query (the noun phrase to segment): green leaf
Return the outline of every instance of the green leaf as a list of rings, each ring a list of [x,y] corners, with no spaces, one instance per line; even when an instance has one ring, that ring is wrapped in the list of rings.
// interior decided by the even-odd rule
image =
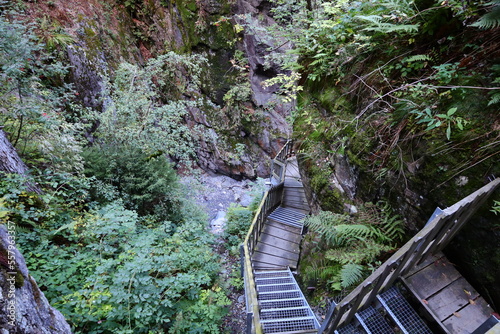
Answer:
[[[451,134],[451,124],[448,124],[448,126],[446,132],[446,136],[448,140],[450,140]]]
[[[450,116],[454,114],[457,110],[457,107],[452,107],[454,108],[450,108],[447,113],[448,116]]]

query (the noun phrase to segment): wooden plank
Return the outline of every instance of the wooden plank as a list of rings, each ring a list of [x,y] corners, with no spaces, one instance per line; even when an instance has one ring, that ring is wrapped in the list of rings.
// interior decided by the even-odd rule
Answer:
[[[425,258],[421,263],[417,265],[412,267],[405,276],[406,278],[412,275],[438,260],[444,257],[444,253],[440,252],[435,255],[432,255]]]
[[[252,261],[255,261],[280,267],[286,266],[285,267],[297,268],[297,261],[292,260],[264,253],[259,252],[255,252],[252,257]]]
[[[435,314],[436,318],[442,321],[451,316],[469,303],[469,300],[473,300],[479,297],[479,295],[467,281],[462,277],[461,277],[446,288],[435,295],[426,300],[428,307]],[[467,294],[468,291],[471,295]]]
[[[296,262],[298,262],[299,258],[299,253],[292,250],[284,250],[280,248],[274,247],[271,245],[266,244],[262,243],[259,243],[256,248],[254,254],[257,253],[261,253],[270,255],[290,260]]]
[[[263,233],[259,241],[273,246],[279,248],[285,249],[299,247],[299,244],[301,239],[300,238],[288,239],[282,239],[278,237],[264,233]]]
[[[482,297],[480,297],[474,301],[474,304],[469,304],[464,308],[455,314],[451,316],[443,322],[444,326],[453,334],[467,334],[471,333],[476,329],[483,323],[488,319],[493,311]]]
[[[409,286],[416,294],[419,298],[427,300],[428,298],[461,277],[460,273],[453,266],[445,257],[434,262],[412,276],[406,278],[406,281]]]
[[[282,223],[272,220],[267,220],[262,231],[267,233],[270,234],[274,234],[267,231],[268,228],[270,230],[268,231],[279,229],[284,231],[287,232],[295,234],[301,234],[301,227],[294,226],[287,224]],[[281,231],[277,231],[277,232],[279,236],[282,232]]]
[[[299,244],[302,238],[302,235],[288,232],[268,226],[268,228],[264,231],[262,235],[266,234],[286,241],[295,243]],[[270,241],[266,241],[266,243],[271,243]],[[266,239],[269,240],[271,239]]]

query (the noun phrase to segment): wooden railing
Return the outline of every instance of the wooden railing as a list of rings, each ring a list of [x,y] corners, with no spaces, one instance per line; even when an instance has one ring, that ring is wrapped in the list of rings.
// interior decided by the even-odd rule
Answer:
[[[256,289],[255,286],[251,257],[256,246],[268,215],[281,203],[284,186],[282,182],[277,185],[271,187],[265,194],[255,215],[249,230],[243,243],[244,267],[243,272],[244,276],[247,313],[247,333],[254,333],[258,334],[262,333],[260,323]]]
[[[272,162],[271,169],[271,181],[273,179],[279,183],[284,181],[284,179],[286,168],[286,162],[288,157],[292,154],[293,150],[293,144],[292,140],[288,140],[285,144],[277,154],[275,158]]]
[[[292,142],[289,140],[278,153],[272,163],[271,170],[271,175],[277,184],[271,186],[271,188],[265,193],[257,210],[244,242],[241,247],[241,252],[244,282],[245,282],[245,294],[247,317],[247,334],[261,334],[262,330],[260,322],[258,304],[252,265],[251,257],[256,246],[268,215],[277,207],[281,204],[283,193],[287,157],[292,153]]]
[[[428,255],[437,253],[443,249],[475,212],[486,200],[500,184],[500,179],[496,179],[480,189],[445,210],[433,219],[417,234],[394,254],[389,259],[337,305],[333,303],[318,333],[332,333],[338,328],[349,323],[358,311],[372,303],[378,294],[392,285],[397,278],[404,275],[413,267],[425,259]]]

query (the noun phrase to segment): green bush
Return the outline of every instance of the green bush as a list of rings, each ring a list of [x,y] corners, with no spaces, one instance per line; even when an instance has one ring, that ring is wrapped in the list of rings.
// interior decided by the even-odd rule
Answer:
[[[156,215],[163,219],[169,219],[173,221],[178,221],[182,218],[178,215],[180,204],[175,195],[178,188],[176,174],[168,162],[162,157],[148,157],[139,149],[126,146],[94,146],[83,151],[83,156],[85,160],[85,174],[89,177],[94,177],[97,181],[91,193],[94,199],[100,203],[106,203],[117,198],[123,199],[125,207],[131,210],[135,210],[141,215]]]

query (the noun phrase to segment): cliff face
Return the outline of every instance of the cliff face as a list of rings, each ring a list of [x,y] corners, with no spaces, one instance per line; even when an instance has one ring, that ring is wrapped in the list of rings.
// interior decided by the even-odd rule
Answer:
[[[29,334],[38,333],[42,334],[57,333],[71,333],[70,327],[60,312],[50,306],[42,291],[38,287],[34,279],[30,276],[24,259],[15,246],[15,229],[7,229],[5,225],[0,225],[0,288],[1,292],[0,299],[0,333],[5,334],[12,333]]]
[[[289,135],[288,125],[285,120],[291,106],[280,104],[275,94],[276,88],[263,88],[261,82],[277,74],[277,68],[264,69],[264,56],[275,42],[258,35],[259,27],[272,24],[272,19],[262,10],[266,5],[266,1],[191,0],[162,1],[156,0],[118,2],[93,0],[86,2],[56,0],[48,2],[27,3],[27,12],[33,18],[48,18],[52,26],[72,36],[75,42],[67,47],[65,57],[71,66],[70,80],[78,92],[78,97],[86,106],[99,110],[105,109],[109,98],[105,92],[105,77],[111,77],[120,62],[142,64],[152,57],[171,51],[182,53],[197,53],[206,57],[210,64],[203,70],[203,87],[199,94],[206,97],[209,102],[202,108],[191,108],[185,121],[192,128],[202,129],[205,134],[199,139],[197,155],[199,167],[238,178],[250,178],[269,175],[268,157],[274,155]],[[248,29],[247,22],[252,22],[253,29]],[[270,108],[266,107],[270,101],[276,107]],[[285,51],[284,45],[277,51]]]

